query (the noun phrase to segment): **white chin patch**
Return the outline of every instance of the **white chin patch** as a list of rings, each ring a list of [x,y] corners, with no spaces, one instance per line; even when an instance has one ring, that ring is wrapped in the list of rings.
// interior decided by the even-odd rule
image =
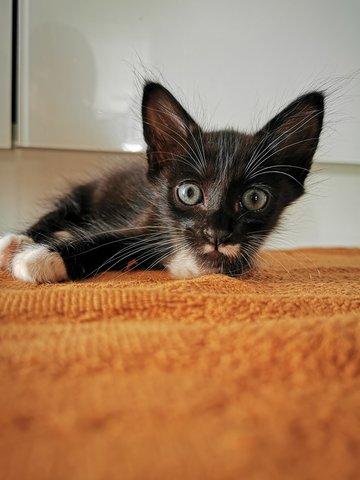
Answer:
[[[180,250],[171,257],[168,261],[167,265],[167,269],[171,275],[177,278],[192,278],[209,272],[203,271],[198,265],[195,256],[191,252],[184,250]]]
[[[68,279],[66,268],[62,258],[57,252],[51,252],[46,246],[36,243],[30,238],[26,236],[9,234],[0,239],[0,267],[7,270],[16,278],[23,281],[39,283],[46,283],[63,281]]]

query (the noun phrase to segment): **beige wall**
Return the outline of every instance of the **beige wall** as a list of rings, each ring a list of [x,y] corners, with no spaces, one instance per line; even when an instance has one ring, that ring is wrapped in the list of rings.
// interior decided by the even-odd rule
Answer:
[[[0,232],[21,229],[33,221],[46,209],[50,199],[65,190],[69,184],[84,181],[103,169],[135,158],[130,154],[118,154],[90,152],[24,149],[0,151]],[[288,210],[280,232],[269,241],[269,246],[274,247],[289,248],[299,246],[360,246],[360,166],[317,164],[308,182],[308,194]]]

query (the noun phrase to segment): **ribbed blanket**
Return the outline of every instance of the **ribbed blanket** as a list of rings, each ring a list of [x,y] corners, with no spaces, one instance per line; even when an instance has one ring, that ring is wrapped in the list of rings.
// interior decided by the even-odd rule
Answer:
[[[3,272],[0,277],[0,480],[150,480],[205,479],[263,480],[360,479],[360,249],[309,249],[266,253],[256,271],[242,278],[209,275],[190,280],[173,280],[164,272],[139,272],[111,273],[83,282],[46,285],[25,284],[12,279]]]

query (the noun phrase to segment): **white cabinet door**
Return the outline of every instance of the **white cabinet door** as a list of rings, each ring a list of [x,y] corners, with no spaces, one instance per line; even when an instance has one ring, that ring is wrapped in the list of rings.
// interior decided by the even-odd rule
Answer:
[[[12,52],[12,0],[1,0],[0,3],[0,148],[11,148],[11,90],[12,92],[11,82],[12,62],[11,64]]]
[[[306,90],[323,87],[329,91],[325,130],[318,159],[329,162],[360,163],[360,76],[349,78],[360,66],[359,55],[360,33],[360,2],[356,0],[304,0],[300,2],[256,0],[247,2],[235,0],[151,0],[20,0],[20,72],[19,95],[20,100],[19,145],[100,150],[140,150],[142,145],[139,106],[141,83],[133,70],[152,78],[166,79],[168,86],[181,98],[194,116],[205,119],[205,124],[218,127],[231,125],[245,129],[260,125],[281,107]]]

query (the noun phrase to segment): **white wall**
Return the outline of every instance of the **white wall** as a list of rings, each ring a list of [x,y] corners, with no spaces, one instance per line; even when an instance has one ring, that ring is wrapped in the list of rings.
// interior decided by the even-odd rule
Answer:
[[[12,24],[12,0],[1,0],[0,5],[0,148],[11,148],[11,72]]]
[[[160,78],[162,74],[172,90],[184,100],[195,117],[205,118],[207,124],[219,127],[229,125],[250,128],[263,123],[282,106],[304,91],[314,88],[328,88],[329,100],[326,117],[326,128],[318,158],[327,162],[360,163],[360,75],[351,80],[349,76],[360,68],[359,52],[360,36],[360,2],[356,0],[304,0],[297,2],[286,0],[254,0],[250,1],[228,0],[75,0],[21,0],[20,5],[21,18],[20,67],[20,120],[19,145],[100,150],[127,150],[142,145],[137,101],[141,92],[133,71]]]
[[[90,152],[25,149],[0,151],[0,232],[23,229],[32,222],[49,207],[49,199],[64,192],[70,183],[75,183],[87,180],[107,167],[117,165],[122,162],[130,162],[134,160],[134,154],[117,154]],[[360,204],[360,165],[341,165],[323,164],[315,167],[308,183],[308,194],[292,207],[288,211],[282,225],[281,232],[269,240],[268,245],[273,248],[291,248],[301,246],[360,246],[360,216],[357,211]]]

